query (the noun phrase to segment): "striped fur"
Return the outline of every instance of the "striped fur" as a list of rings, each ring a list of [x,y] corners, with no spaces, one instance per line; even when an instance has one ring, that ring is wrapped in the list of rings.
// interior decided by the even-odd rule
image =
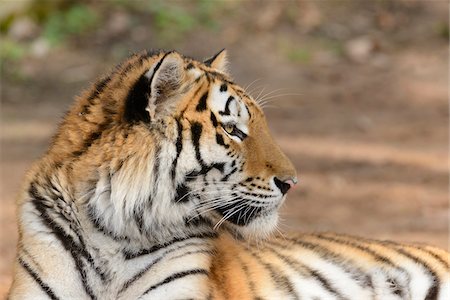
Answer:
[[[424,245],[404,245],[326,233],[302,235],[270,236],[277,224],[279,208],[289,187],[297,181],[295,169],[270,136],[264,115],[256,102],[227,75],[225,51],[202,63],[173,52],[158,51],[133,55],[81,95],[66,115],[48,151],[29,172],[19,199],[19,239],[14,279],[9,299],[446,299],[450,293],[449,254],[443,250]]]

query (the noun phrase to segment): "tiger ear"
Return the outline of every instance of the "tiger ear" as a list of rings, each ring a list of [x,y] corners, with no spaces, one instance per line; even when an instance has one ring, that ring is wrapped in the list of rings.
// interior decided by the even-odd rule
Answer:
[[[204,61],[204,64],[219,71],[223,73],[228,74],[228,70],[227,65],[228,67],[227,50],[223,49],[210,58]]]
[[[149,81],[148,103],[145,109],[148,113],[151,120],[159,119],[168,115],[172,112],[177,101],[176,101],[182,93],[181,88],[185,75],[184,60],[178,53],[170,52],[166,54],[156,63],[152,67],[145,75],[145,76]]]

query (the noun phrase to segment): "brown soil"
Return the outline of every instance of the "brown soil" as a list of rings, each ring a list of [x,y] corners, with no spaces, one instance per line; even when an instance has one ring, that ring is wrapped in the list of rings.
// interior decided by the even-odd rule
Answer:
[[[306,34],[278,20],[268,28],[251,27],[246,31],[240,27],[249,24],[227,21],[220,32],[203,31],[188,35],[176,48],[181,52],[198,58],[207,56],[226,45],[231,57],[231,70],[237,82],[246,85],[259,78],[264,78],[251,86],[265,85],[267,91],[285,87],[288,95],[276,98],[266,113],[275,138],[297,167],[301,183],[290,194],[282,212],[284,230],[335,231],[375,238],[431,243],[449,249],[448,154],[448,41],[422,29],[431,28],[436,20],[448,20],[446,1],[436,1],[418,11],[407,11],[408,21],[386,31],[376,29],[374,35],[379,46],[365,61],[357,63],[344,56],[337,56],[331,62],[316,53],[317,49],[311,48],[312,58],[306,62],[292,61],[279,50],[280,36],[297,45],[315,45],[320,38],[310,32]],[[18,192],[24,173],[31,163],[44,152],[61,116],[71,102],[74,95],[118,60],[111,52],[117,48],[135,50],[157,46],[150,37],[134,40],[127,34],[92,42],[92,35],[39,59],[30,58],[20,66],[28,76],[24,81],[13,80],[6,71],[2,78],[1,161],[0,242],[0,295],[6,292],[11,280],[12,264],[17,239],[14,198]],[[329,23],[348,27],[361,11],[371,14],[359,6],[335,18]],[[393,12],[396,21],[403,10]],[[328,10],[324,10],[321,15],[326,19]]]

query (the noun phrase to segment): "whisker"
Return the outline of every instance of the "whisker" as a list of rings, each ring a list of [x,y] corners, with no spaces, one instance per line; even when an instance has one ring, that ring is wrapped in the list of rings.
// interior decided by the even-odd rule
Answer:
[[[281,91],[286,90],[288,89],[286,88],[280,88],[273,90],[265,94],[257,99],[257,101],[258,103],[265,99],[267,97]]]
[[[247,94],[248,89],[255,83],[261,80],[263,78],[259,78],[253,81],[244,88],[244,90]]]
[[[203,213],[210,210],[212,208],[212,209],[223,206],[231,204],[239,201],[242,198],[239,196],[232,198],[221,198],[223,197],[218,198],[213,201],[206,202],[204,203],[200,203],[200,205],[197,205],[191,209],[191,212],[195,211],[198,212]],[[209,210],[204,210],[205,208]]]
[[[285,241],[287,240],[285,236],[282,231],[278,228],[278,224],[275,228],[275,229],[279,234]]]
[[[259,100],[258,100],[262,93],[264,92],[265,88],[264,86],[263,88],[255,99],[257,99],[255,101],[259,103]]]
[[[260,89],[264,88],[264,85],[257,85],[259,86],[255,86],[255,88],[254,88],[249,92],[247,93],[252,96],[258,89]]]
[[[264,110],[264,109],[271,108],[271,109],[274,108],[278,109],[281,107],[278,105],[263,105],[265,106],[260,106],[260,108]]]
[[[278,95],[273,95],[271,96],[266,98],[260,102],[258,103],[261,105],[263,105],[267,103],[272,102],[272,101],[270,101],[268,102],[269,99],[277,98],[275,99],[277,100],[282,97],[287,96],[301,96],[304,94],[296,93],[287,93]],[[272,100],[274,101],[276,100]]]
[[[178,202],[182,200],[186,197],[195,193],[199,194],[200,195],[211,194],[215,193],[219,193],[220,192],[218,191],[210,191],[200,192],[204,189],[204,185],[203,187],[198,189],[192,190],[187,193],[184,195],[179,199],[176,201]],[[223,189],[220,191],[221,193],[226,192],[233,192],[233,190],[229,189],[228,190],[224,189]]]
[[[220,225],[236,213],[244,206],[245,206],[246,203],[242,203],[237,207],[233,208],[233,210],[225,215],[224,217],[219,220],[213,228],[215,230],[220,227]]]

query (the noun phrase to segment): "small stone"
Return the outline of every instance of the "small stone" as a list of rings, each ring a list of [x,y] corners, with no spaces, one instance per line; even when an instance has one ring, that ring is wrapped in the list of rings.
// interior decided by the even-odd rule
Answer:
[[[16,41],[23,41],[32,39],[36,37],[39,31],[39,28],[34,21],[27,17],[22,17],[15,20],[14,20],[9,29],[8,34],[10,38]]]
[[[49,43],[43,38],[38,38],[31,44],[30,53],[33,57],[37,58],[41,58],[45,57],[49,53],[50,47]]]
[[[323,22],[323,18],[321,12],[314,1],[298,1],[299,6],[299,17],[295,20],[298,27],[302,32],[306,33],[310,32],[320,26]]]
[[[269,4],[265,6],[263,10],[261,11],[256,19],[256,27],[260,30],[269,30],[276,26],[276,25],[278,21],[281,17],[283,12],[283,4],[282,2],[272,1],[274,2],[269,2]]]
[[[345,52],[348,57],[353,61],[360,63],[366,62],[372,54],[376,46],[374,42],[370,37],[366,36],[362,36],[348,41],[345,45]]]
[[[107,27],[111,35],[118,35],[123,33],[127,31],[130,25],[130,18],[128,14],[127,13],[118,11],[113,14],[109,19],[106,27]]]

